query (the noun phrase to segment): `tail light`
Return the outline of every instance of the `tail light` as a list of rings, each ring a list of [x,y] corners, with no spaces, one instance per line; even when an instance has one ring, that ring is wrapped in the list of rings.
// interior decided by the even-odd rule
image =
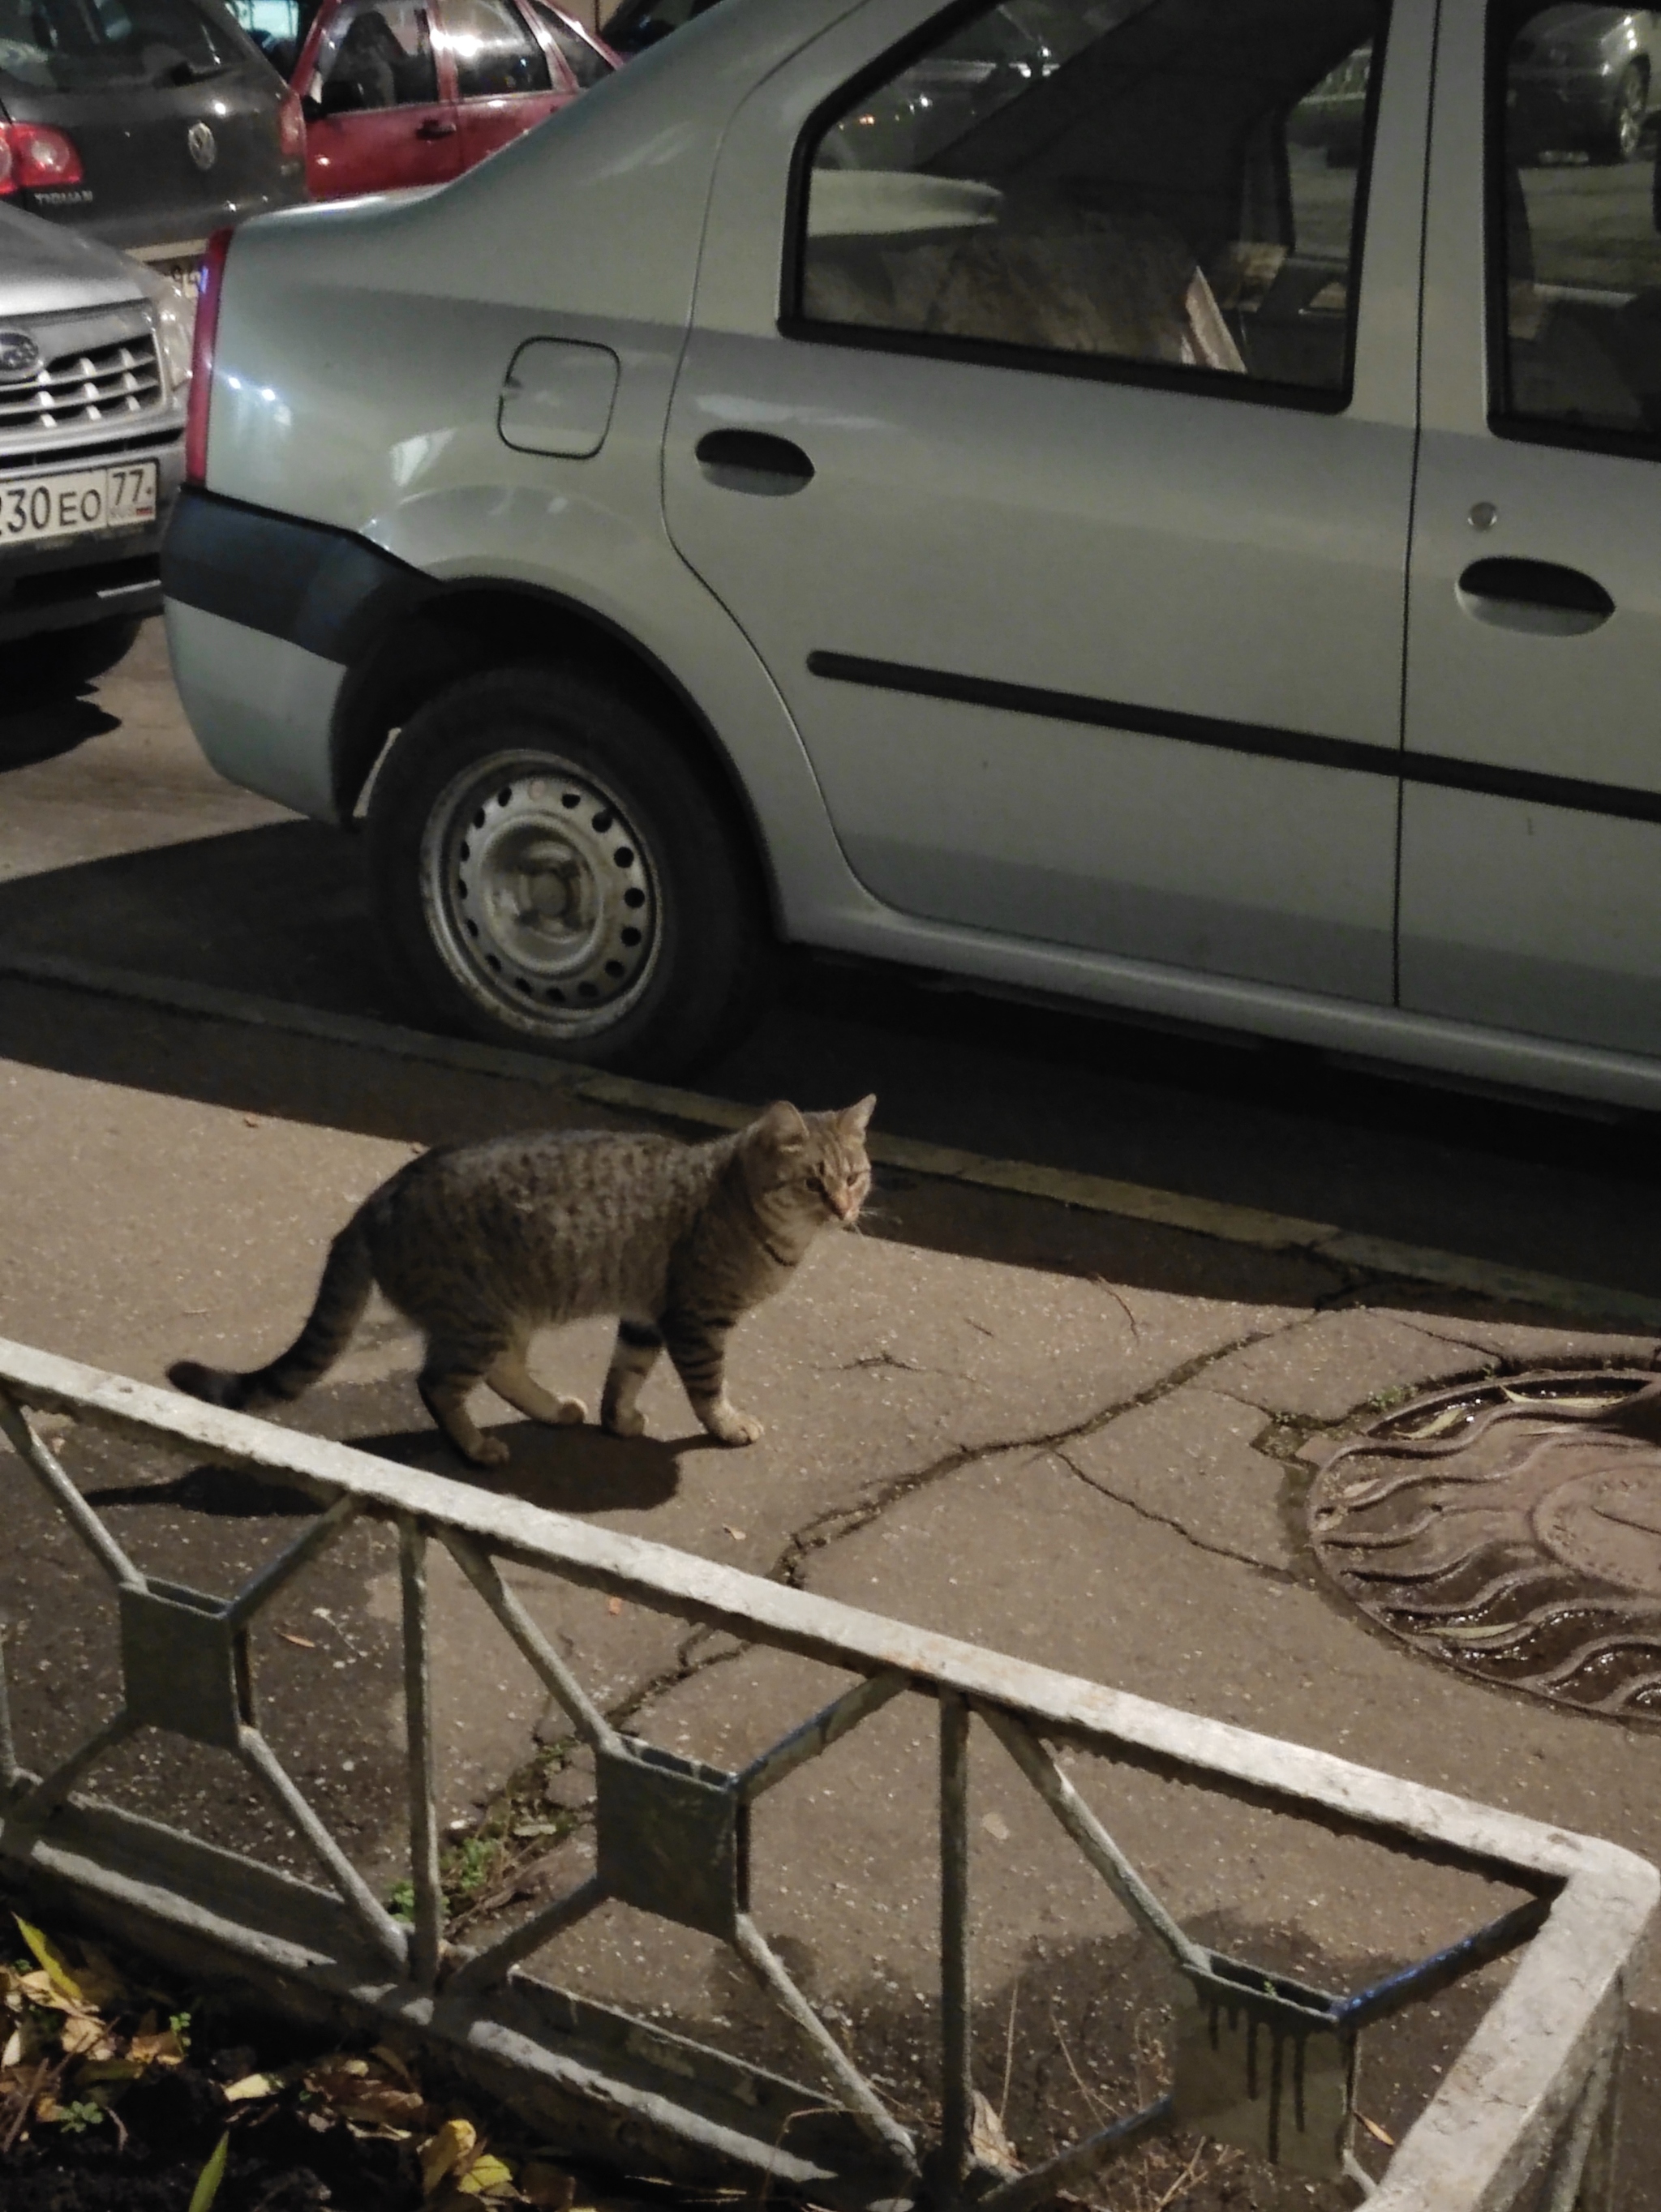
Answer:
[[[0,123],[0,197],[22,191],[72,185],[82,181],[83,173],[80,155],[72,140],[62,131],[38,125]]]
[[[291,88],[283,97],[277,112],[279,155],[285,161],[304,161],[307,149],[307,134],[301,95]]]
[[[209,426],[218,317],[226,257],[234,234],[229,228],[221,228],[210,236],[199,276],[192,349],[192,377],[187,405],[184,474],[186,483],[199,485],[205,482]]]

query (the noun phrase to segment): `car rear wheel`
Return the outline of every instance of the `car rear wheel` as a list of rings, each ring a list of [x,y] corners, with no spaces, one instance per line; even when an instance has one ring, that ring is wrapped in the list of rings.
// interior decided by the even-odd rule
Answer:
[[[656,719],[633,699],[580,670],[523,666],[464,679],[411,718],[376,778],[368,817],[370,865],[378,917],[392,957],[429,1012],[490,1040],[643,1073],[680,1075],[728,1042],[757,1012],[770,965],[771,938],[753,862],[727,807]]]
[[[1647,118],[1648,77],[1641,63],[1633,62],[1621,72],[1609,116],[1591,143],[1591,153],[1594,161],[1618,165],[1635,160],[1640,149]]]

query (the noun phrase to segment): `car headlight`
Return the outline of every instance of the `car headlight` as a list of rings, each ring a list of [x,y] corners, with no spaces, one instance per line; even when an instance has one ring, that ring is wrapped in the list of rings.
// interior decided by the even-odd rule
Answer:
[[[192,372],[195,300],[171,283],[164,284],[164,296],[154,303],[159,342],[169,386],[173,392],[181,392],[189,383]]]
[[[177,283],[136,258],[131,264],[149,302],[158,343],[169,392],[181,394],[189,385],[192,369],[195,307],[195,297]]]

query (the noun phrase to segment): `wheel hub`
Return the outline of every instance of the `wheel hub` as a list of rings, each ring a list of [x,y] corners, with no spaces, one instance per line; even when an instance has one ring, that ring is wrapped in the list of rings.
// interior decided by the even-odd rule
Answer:
[[[639,998],[655,964],[660,944],[659,898],[649,863],[616,794],[592,773],[545,755],[506,753],[471,767],[442,794],[430,817],[422,855],[423,898],[436,940],[448,964],[472,994],[528,1031],[575,1037],[610,1025]]]

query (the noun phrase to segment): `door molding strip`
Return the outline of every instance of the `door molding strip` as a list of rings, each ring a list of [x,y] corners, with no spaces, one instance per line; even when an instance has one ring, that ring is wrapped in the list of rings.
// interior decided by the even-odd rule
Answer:
[[[806,659],[809,673],[829,680],[1083,725],[1159,737],[1225,750],[1315,765],[1620,818],[1661,823],[1661,793],[1243,722],[943,672],[817,649]]]

